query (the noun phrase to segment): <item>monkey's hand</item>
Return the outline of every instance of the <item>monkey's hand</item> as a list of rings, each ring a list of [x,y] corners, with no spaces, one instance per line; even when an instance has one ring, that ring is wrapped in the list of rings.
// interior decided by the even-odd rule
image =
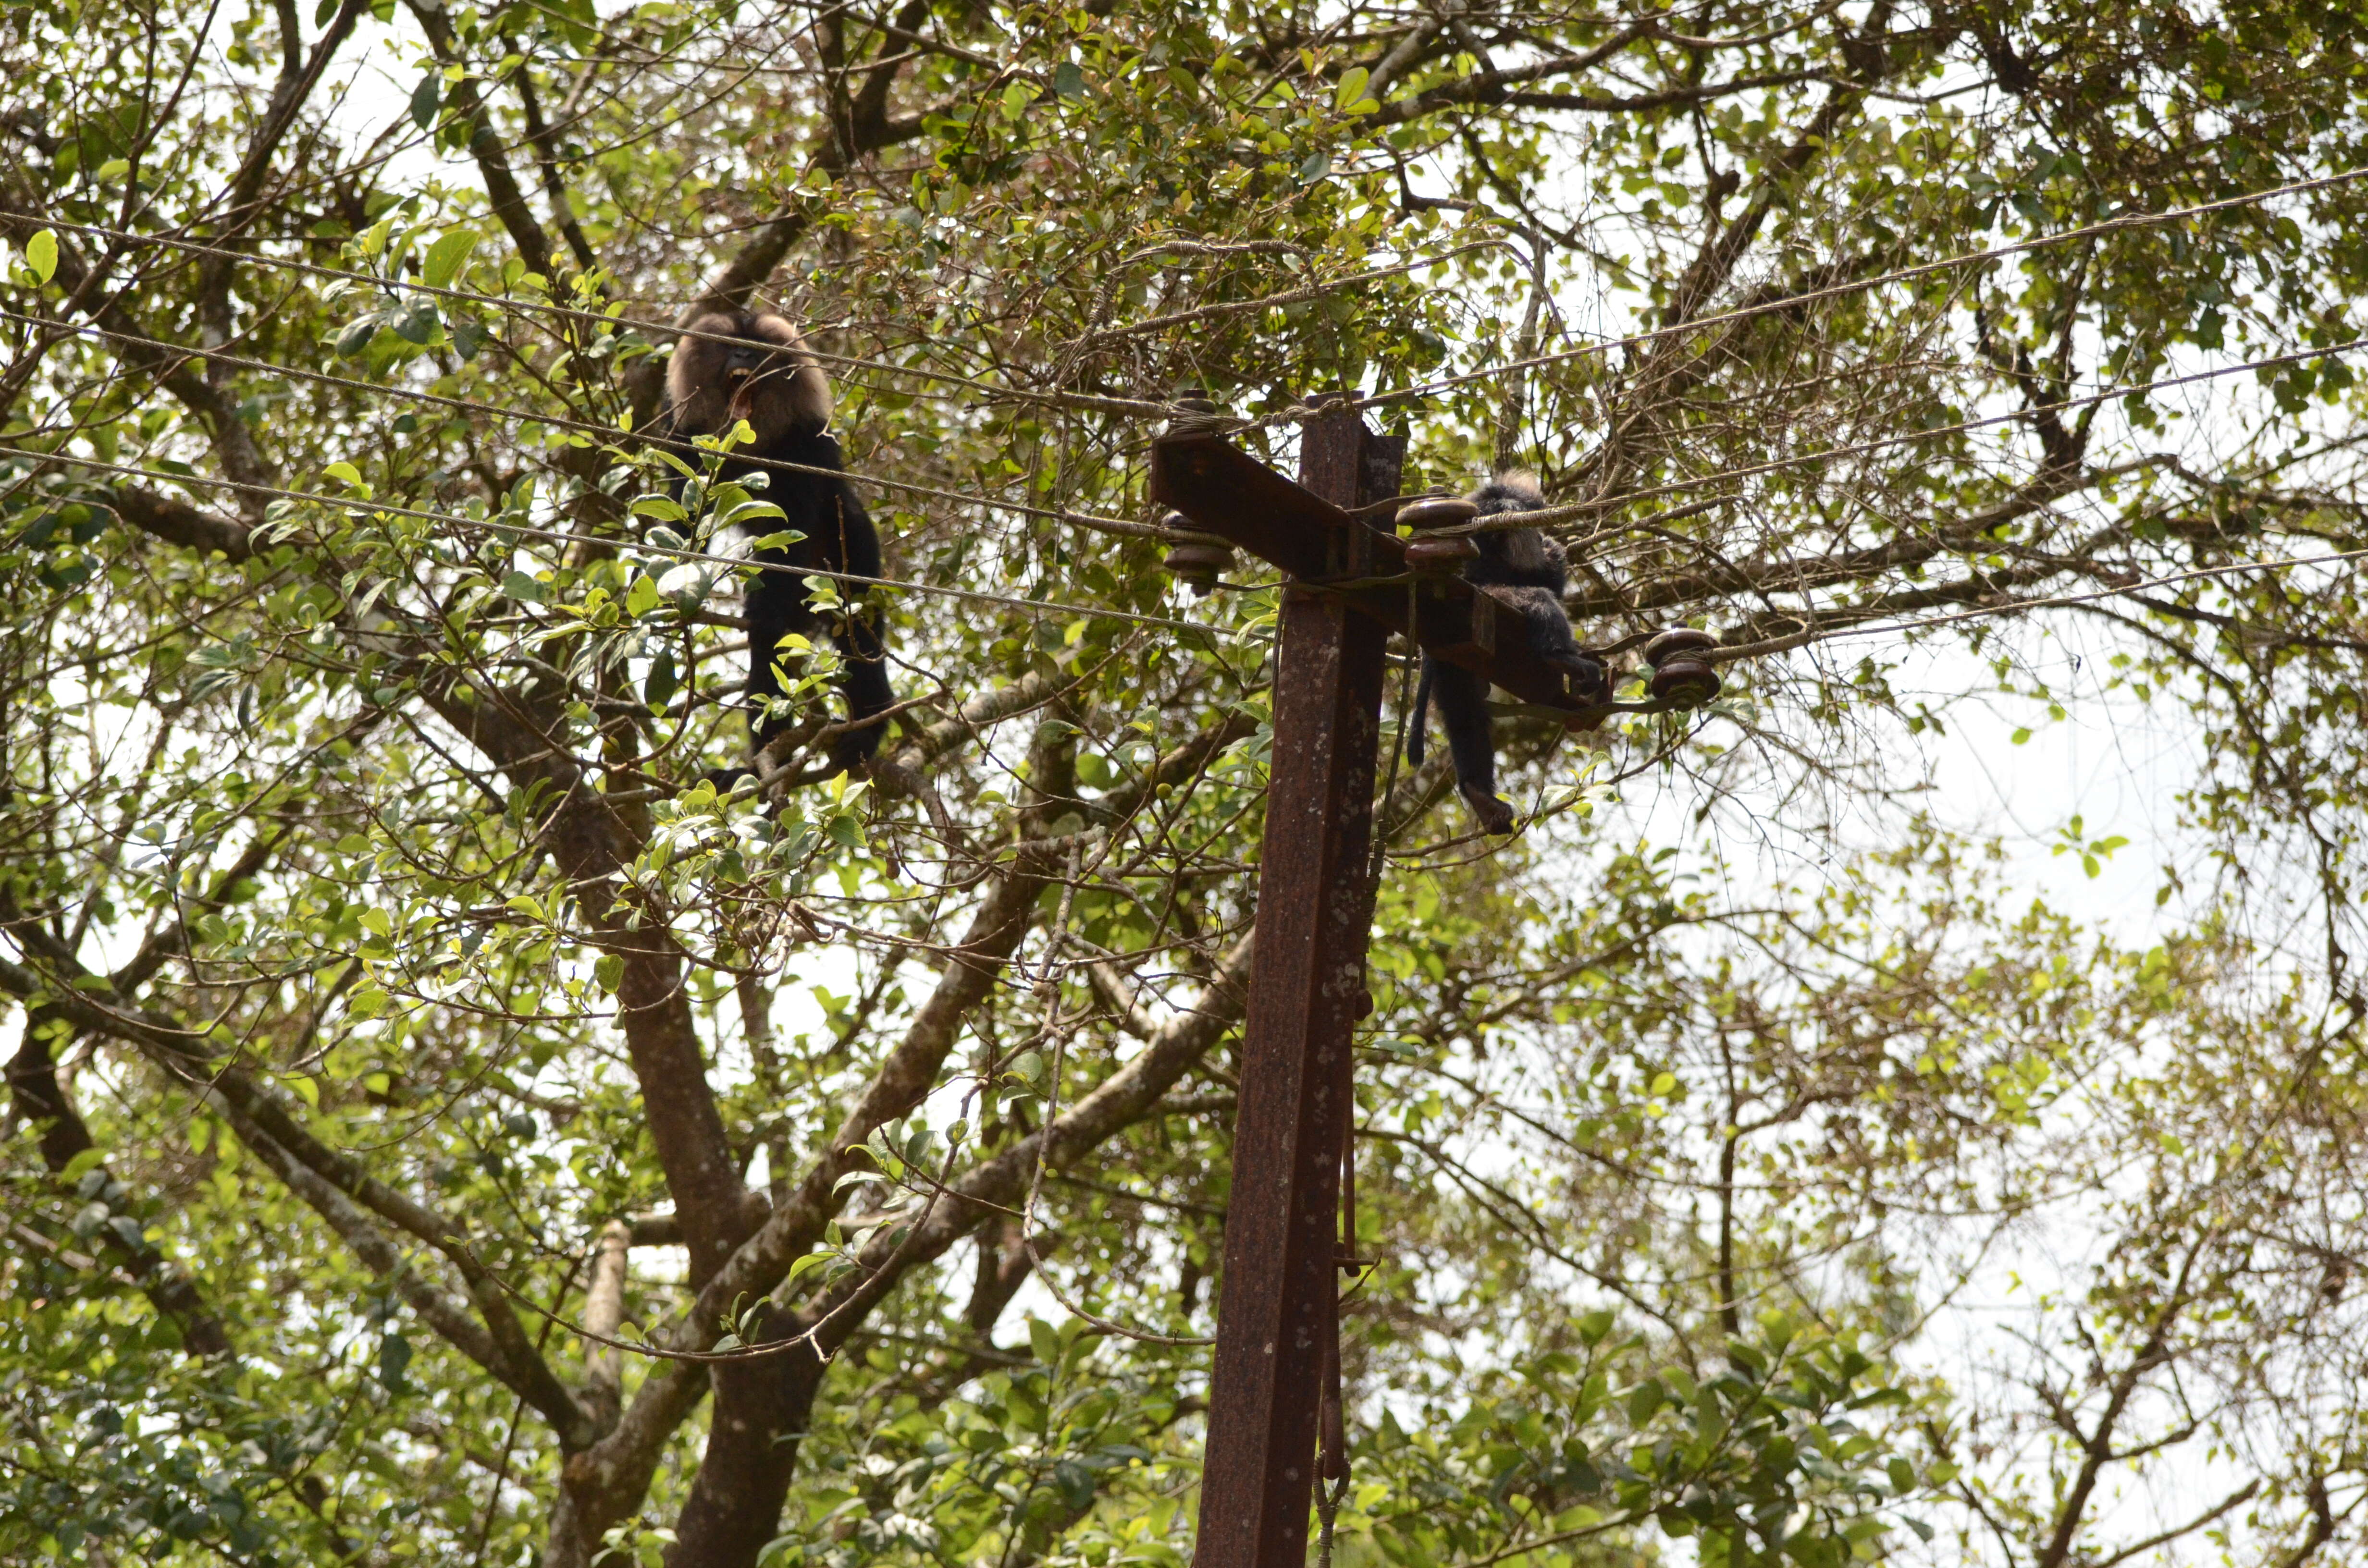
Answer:
[[[1572,678],[1573,694],[1582,701],[1598,702],[1610,700],[1611,688],[1606,669],[1601,662],[1584,653],[1573,652],[1547,655],[1543,662],[1568,674]]]

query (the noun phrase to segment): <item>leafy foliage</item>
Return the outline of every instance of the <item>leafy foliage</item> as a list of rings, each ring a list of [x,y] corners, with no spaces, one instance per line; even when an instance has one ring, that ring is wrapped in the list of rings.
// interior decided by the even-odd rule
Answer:
[[[1383,858],[1358,1058],[1358,1273],[1343,1285],[1353,1475],[1332,1522],[1336,1562],[1406,1565],[2123,1561],[2135,1551],[2330,1562],[2361,1535],[2358,899],[2361,165],[2362,17],[2340,6],[743,6],[721,0],[165,7],[25,0],[0,10],[0,988],[16,1005],[0,1354],[0,1556],[181,1562],[1180,1563],[1190,1558],[1271,729],[1272,572],[1241,561],[1201,599],[1167,577],[1144,452],[1180,397],[1213,401],[1245,449],[1287,469],[1309,394],[1349,388],[1409,444],[1408,492],[1533,466],[1576,562],[1580,635],[1622,660],[1665,625],[1715,629],[1725,696],[1702,714],[1624,716],[1588,745],[1521,714],[1498,725],[1521,835],[1477,840],[1438,760],[1378,781]],[[889,583],[814,582],[882,607],[901,702],[881,767],[832,777],[833,653],[783,645],[790,741],[744,784],[742,554],[781,514],[719,465],[746,432],[658,450],[665,355],[698,308],[755,298],[800,317],[833,374],[849,465],[889,540]],[[2034,899],[2027,877],[2057,856],[2093,883],[2153,846],[2072,813],[2024,860],[1925,805],[1992,732],[2021,746],[2098,710],[2175,735],[2185,825],[2146,937]]]

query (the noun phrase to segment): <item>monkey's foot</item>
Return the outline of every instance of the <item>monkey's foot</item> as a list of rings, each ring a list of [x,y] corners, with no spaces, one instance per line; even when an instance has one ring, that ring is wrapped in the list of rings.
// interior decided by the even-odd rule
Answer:
[[[1460,792],[1478,820],[1483,832],[1494,835],[1508,835],[1514,830],[1515,815],[1508,803],[1474,785],[1466,784],[1459,787]]]

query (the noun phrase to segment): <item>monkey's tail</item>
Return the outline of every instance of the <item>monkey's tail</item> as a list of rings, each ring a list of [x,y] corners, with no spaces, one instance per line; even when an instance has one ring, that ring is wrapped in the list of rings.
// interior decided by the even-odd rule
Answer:
[[[1407,732],[1405,745],[1405,754],[1409,766],[1419,767],[1425,759],[1427,724],[1432,689],[1433,665],[1427,657],[1423,663],[1411,712],[1407,717]]]

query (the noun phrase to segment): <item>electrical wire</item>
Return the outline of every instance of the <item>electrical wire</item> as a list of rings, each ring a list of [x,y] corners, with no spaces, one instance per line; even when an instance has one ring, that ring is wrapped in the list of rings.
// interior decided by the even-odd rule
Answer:
[[[2124,230],[2149,227],[2345,184],[2368,176],[2368,167],[2362,167],[2158,213],[2129,213],[2076,228],[1786,296],[1777,300],[1545,355],[1535,356],[1358,400],[1354,406],[1362,409],[1434,394],[1473,381],[1588,357],[1728,324],[1951,269],[2031,252]]]
[[[2368,557],[2368,547],[2322,555],[2192,569],[2081,593],[2046,597],[1910,619],[1859,623],[1706,651],[1713,662],[1727,663],[1832,641],[1886,632],[1911,633],[1962,622],[2127,597],[2153,589],[2259,572],[2275,572],[2340,564]],[[316,502],[353,511],[404,516],[559,542],[614,545],[613,540],[522,524],[216,479],[0,446],[0,456],[58,463],[168,483],[199,483],[285,499]],[[713,563],[735,569],[750,567],[937,596],[1034,612],[1051,611],[1214,635],[1227,632],[1226,628],[1110,608],[1019,598],[921,583],[767,562],[645,543],[645,552],[688,562]]]
[[[2368,337],[2119,387],[2002,414],[1793,456],[1605,498],[1544,509],[1490,522],[1535,527],[1798,467],[2021,421],[2044,413],[2063,412],[2135,394],[2211,381],[2239,373],[2331,357],[2368,346]],[[1629,337],[1495,367],[1496,373],[1558,361],[1727,323],[1894,281],[2120,230],[2172,221],[2343,183],[2368,174],[2365,168],[2157,214],[2127,214],[2080,229],[1954,257]],[[384,392],[423,403],[611,437],[623,433],[562,415],[538,415],[287,367],[116,332],[96,325],[73,326],[0,310],[0,315],[68,335],[88,333],[191,358],[209,358],[370,392]],[[466,526],[495,528],[521,535],[571,542],[588,542],[588,536],[518,524],[354,500],[314,492],[287,490],[167,472],[17,449],[0,449],[33,460],[55,461],[165,482],[194,483],[256,494]],[[769,569],[794,570],[848,582],[964,598],[1012,608],[1112,618],[1188,630],[1215,630],[1200,623],[894,580],[791,568]],[[1070,513],[873,477],[870,483],[960,504],[1001,508],[1133,535],[1166,536],[1170,531],[1121,519]],[[316,265],[253,256],[160,236],[139,236],[90,225],[61,225],[142,243],[163,244],[324,275],[500,304],[515,302],[420,284],[397,283]],[[650,546],[651,551],[689,561],[711,561],[739,567],[752,564],[745,560]],[[1360,401],[1360,408],[1423,393],[1419,387]],[[605,323],[617,319],[595,312],[529,304],[529,309],[550,310]],[[826,472],[805,465],[749,460],[794,472]],[[1475,372],[1432,387],[1476,379],[1486,372]],[[669,328],[687,337],[718,336]]]
[[[2339,356],[2368,346],[2366,337],[2103,390],[2004,413],[1794,455],[1622,494],[1456,525],[1436,530],[1444,537],[1522,528],[1540,528],[1794,468],[1986,429],[2131,396],[2226,378],[2231,375]],[[76,326],[48,323],[0,308],[0,317],[54,328],[69,335],[94,335],[198,358],[210,358],[370,392],[381,392],[423,403],[552,426],[613,438],[626,432],[563,415],[537,414],[374,383],[119,333],[94,324]],[[1120,518],[1070,512],[851,472],[844,476],[955,504],[1011,511],[1130,537],[1174,539],[1176,530]],[[826,476],[842,472],[737,453],[734,460],[780,471]]]
[[[2061,412],[2143,392],[2213,381],[2245,372],[2336,356],[2368,346],[2368,336],[2341,343],[2120,387],[2009,413],[1795,456],[1599,500],[1514,515],[1519,526],[1537,526],[1799,466],[2020,421],[2042,413]],[[55,462],[170,483],[196,484],[275,498],[312,502],[359,512],[380,512],[465,527],[487,528],[553,541],[613,544],[614,540],[518,523],[191,474],[182,474],[20,448],[0,447],[0,454],[39,462]],[[749,566],[1040,611],[1047,609],[1208,632],[1223,630],[1210,625],[1113,609],[1025,599],[907,581],[781,565],[645,543],[640,549],[688,562],[712,562],[737,568]],[[1472,531],[1481,526],[1468,523],[1440,532]]]
[[[1520,359],[1352,401],[1360,410],[1424,397],[1470,382],[1656,342],[1926,276],[2119,232],[2159,225],[2347,184],[2368,176],[2366,166],[2156,213],[2125,213],[2089,225],[1928,262],[1628,335]],[[609,325],[623,324],[682,337],[737,344],[741,339],[564,305],[495,296],[220,247],[171,235],[150,235],[2,209],[0,217],[95,235],[130,244],[167,246],[236,261],[445,299]],[[1135,417],[1170,419],[1179,411],[1170,403],[990,386],[948,372],[810,349],[815,358],[847,367],[942,381],[985,395],[1042,401]],[[1303,411],[1293,409],[1266,417],[1268,424],[1293,417]],[[1326,287],[1359,280],[1361,275]]]
[[[2107,233],[2185,219],[2343,184],[2368,175],[2368,169],[2357,169],[2155,214],[2126,214],[2073,230],[1952,257],[1637,335],[1520,360],[1355,402],[1353,407],[1369,407],[1424,395],[1489,376],[1575,358],[1737,321],[1901,280]],[[1489,519],[1497,527],[1539,527],[1597,514],[1620,506],[1845,456],[1861,455],[1891,447],[2009,423],[2042,413],[2075,408],[2132,393],[2194,382],[2227,373],[2342,352],[2359,345],[2355,343],[2118,389],[2021,411],[1788,458],[1607,498]],[[520,301],[375,276],[283,258],[263,256],[165,236],[142,236],[98,225],[58,224],[136,244],[161,244],[261,265],[282,267],[321,276],[412,290],[448,298],[559,313],[579,319],[613,324],[618,318],[594,312]],[[214,354],[210,357],[252,368],[504,417],[535,421],[609,437],[621,433],[591,422],[499,409],[495,406],[273,365],[246,358]],[[1155,526],[1001,501],[876,476],[864,476],[871,483],[939,500],[1018,512],[1129,537],[1169,537],[1170,531]],[[96,326],[77,327],[40,322],[41,329],[71,334],[91,331],[122,341],[194,357],[207,352]],[[906,368],[812,352],[842,364],[904,371]],[[913,372],[956,381],[992,396],[1001,391],[942,372]],[[661,328],[680,336],[734,343],[740,339],[677,328]],[[1168,415],[1177,411],[1166,405],[1130,403],[1123,412]],[[757,459],[756,465],[791,472],[825,472],[807,466]],[[17,320],[31,323],[40,320],[0,311]],[[9,214],[27,222],[42,222],[29,214]]]
[[[2129,383],[2077,397],[2028,406],[2015,411],[1792,456],[1606,497],[1520,513],[1500,514],[1480,521],[1454,525],[1435,530],[1444,537],[1521,528],[1536,528],[1622,508],[1631,505],[1799,467],[2026,420],[2041,415],[2065,412],[2128,396],[2215,380],[2240,373],[2339,356],[2368,346],[2368,335],[2340,343],[2138,383]]]
[[[780,345],[572,306],[482,293],[227,248],[174,236],[140,234],[102,225],[83,223],[2,208],[0,219],[101,237],[131,245],[162,246],[242,263],[294,271],[302,274],[516,312],[614,327],[621,326],[686,339],[775,349]],[[989,398],[1010,399],[1137,417],[1166,419],[1178,412],[1172,404],[1086,393],[1055,392],[995,386],[951,372],[827,352],[809,346],[805,351],[815,358],[842,367],[939,381]]]
[[[93,323],[78,324],[55,322],[0,308],[0,318],[73,337],[97,337],[191,359],[200,359],[463,413],[482,414],[502,420],[541,424],[614,440],[632,434],[618,427],[565,415],[510,408],[392,384],[374,382],[114,330]],[[1121,518],[1073,512],[916,483],[883,476],[734,452],[733,461],[774,472],[844,477],[877,487],[965,506],[1015,512],[1127,537],[1173,539],[1176,530]]]
[[[388,503],[109,462],[98,460],[0,445],[0,458],[17,458],[38,463],[55,463],[167,483],[197,485],[277,499],[314,503],[362,514],[384,514],[558,542],[616,546],[620,540],[495,518],[483,518]],[[1216,636],[1229,634],[1230,628],[1106,608],[1020,598],[941,585],[717,554],[644,541],[633,545],[642,552],[685,562],[816,576],[862,586],[876,586],[1021,609],[1121,620]]]
[[[1815,630],[1755,642],[1704,650],[1707,659],[1722,664],[1843,639],[1882,633],[1911,633],[1975,619],[2023,614],[2035,609],[2071,607],[2131,597],[2147,590],[2259,572],[2276,572],[2347,563],[2368,557],[2368,547],[2320,555],[2192,569],[2099,589],[1975,608],[1920,619],[1860,622],[1827,630]]]

